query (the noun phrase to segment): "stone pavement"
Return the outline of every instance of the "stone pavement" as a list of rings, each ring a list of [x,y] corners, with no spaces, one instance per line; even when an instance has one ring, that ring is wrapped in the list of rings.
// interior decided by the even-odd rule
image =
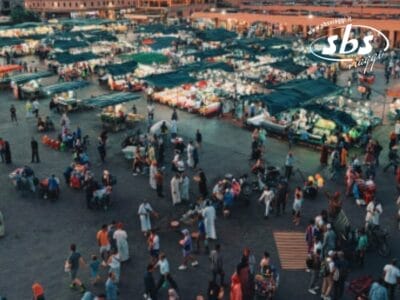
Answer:
[[[96,138],[102,129],[97,110],[70,114],[72,129],[80,124],[84,134],[89,134],[91,141],[89,152],[96,177],[100,177],[102,170],[107,167],[119,179],[111,197],[117,204],[107,212],[86,210],[84,192],[71,190],[62,183],[60,199],[54,203],[41,199],[19,196],[7,176],[14,169],[29,163],[40,178],[54,173],[61,178],[65,168],[72,160],[70,153],[61,153],[40,145],[39,149],[42,162],[38,164],[30,164],[30,139],[33,135],[39,140],[41,135],[37,133],[34,119],[26,120],[24,116],[24,103],[14,100],[10,92],[1,91],[0,102],[0,136],[9,141],[12,149],[13,162],[12,166],[0,165],[0,209],[5,216],[6,236],[0,240],[0,294],[11,300],[22,300],[31,298],[31,284],[37,280],[45,287],[47,299],[80,299],[79,294],[70,290],[68,277],[63,270],[64,262],[68,255],[69,243],[76,243],[81,254],[88,262],[90,255],[98,252],[95,234],[102,224],[117,220],[125,223],[129,238],[131,261],[122,267],[120,290],[120,299],[141,299],[143,292],[143,276],[148,259],[146,244],[141,232],[137,215],[138,204],[145,198],[149,199],[152,205],[161,215],[155,226],[160,226],[161,247],[169,259],[172,275],[178,283],[183,300],[194,299],[197,294],[205,293],[210,276],[208,257],[199,254],[199,266],[185,271],[178,271],[181,258],[178,233],[168,229],[167,221],[178,217],[187,209],[187,205],[172,207],[169,191],[170,167],[164,186],[166,198],[159,200],[149,186],[148,176],[132,176],[130,166],[121,153],[120,143],[127,132],[109,134],[108,158],[103,167],[100,163],[96,147]],[[286,215],[281,217],[272,217],[268,220],[263,220],[263,207],[255,201],[259,195],[254,193],[250,207],[245,207],[239,203],[229,219],[217,218],[217,232],[221,246],[228,280],[240,259],[242,247],[251,247],[258,263],[264,250],[270,251],[273,263],[280,266],[272,231],[303,231],[309,219],[328,205],[321,192],[317,199],[305,201],[302,221],[298,229],[292,224],[290,214],[292,199],[291,194]],[[200,128],[203,134],[204,146],[200,154],[200,164],[209,179],[209,188],[227,172],[238,175],[249,172],[250,132],[216,118],[206,119],[199,116],[179,111],[179,133],[186,138],[194,138],[195,129]],[[395,219],[396,211],[395,204],[396,194],[393,175],[389,172],[385,174],[378,170],[377,182],[378,190],[377,195],[384,205],[382,224],[391,232],[390,243],[392,254],[400,254],[400,246]],[[303,271],[280,271],[281,282],[276,299],[318,299],[307,293],[308,274]],[[319,168],[319,154],[306,148],[293,147],[296,164],[306,176],[320,172],[326,178],[326,171]],[[282,166],[288,150],[287,143],[270,138],[267,141],[266,159],[277,166]],[[386,260],[372,252],[367,254],[365,270],[351,272],[350,279],[364,273],[379,275]],[[353,200],[343,198],[345,211],[354,226],[362,226],[366,210],[356,206]],[[388,133],[392,125],[378,127],[373,133],[385,146],[381,158],[386,163]],[[155,120],[170,119],[171,109],[164,106],[156,105]],[[77,93],[83,98],[106,92],[95,85]],[[10,123],[8,110],[11,103],[15,104],[20,121],[18,126]],[[327,181],[326,190],[344,192],[341,180],[338,184]],[[297,173],[290,183],[291,192],[296,185],[303,185]],[[80,276],[88,286],[89,270],[81,269]],[[141,100],[136,103],[140,114],[146,112],[145,101]],[[41,114],[47,115],[48,100],[41,100]],[[191,181],[191,201],[197,196],[197,186]],[[167,163],[172,159],[170,147],[166,156]],[[98,292],[103,291],[103,285],[92,289]],[[54,77],[45,80],[49,83],[56,81]],[[160,298],[165,300],[165,291],[163,291]],[[54,120],[58,122],[59,116],[53,115]],[[103,279],[107,270],[102,270]],[[189,171],[190,179],[194,173]]]

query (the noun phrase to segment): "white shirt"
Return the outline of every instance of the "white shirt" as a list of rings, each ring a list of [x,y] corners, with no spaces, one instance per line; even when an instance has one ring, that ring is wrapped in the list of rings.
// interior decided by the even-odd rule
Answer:
[[[400,133],[400,123],[399,122],[395,124],[395,130],[394,130],[396,135],[399,135]]]
[[[366,208],[367,212],[365,220],[368,223],[370,223],[374,225],[379,225],[379,218],[383,211],[382,205],[379,202],[376,206],[374,202],[370,202]]]
[[[273,199],[274,195],[274,192],[271,190],[264,190],[259,199],[260,202],[263,201],[266,203],[270,203]]]
[[[384,271],[385,275],[384,280],[386,283],[393,284],[397,284],[397,280],[400,276],[400,270],[395,266],[391,264],[389,264],[384,267]]]
[[[158,235],[156,235],[153,237],[152,244],[153,242],[152,247],[152,249],[155,250],[159,250],[160,248],[160,240]]]

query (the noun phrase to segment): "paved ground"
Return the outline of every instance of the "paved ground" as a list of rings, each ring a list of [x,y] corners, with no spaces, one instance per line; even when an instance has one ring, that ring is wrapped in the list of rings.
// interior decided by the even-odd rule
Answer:
[[[73,128],[80,123],[84,134],[89,134],[92,142],[89,152],[96,176],[100,176],[102,169],[107,168],[119,179],[112,196],[117,204],[108,212],[86,210],[83,192],[71,190],[63,184],[60,200],[54,204],[42,199],[24,198],[16,193],[8,178],[8,173],[14,169],[30,162],[30,136],[40,139],[41,135],[36,132],[34,119],[24,119],[24,103],[13,100],[11,93],[2,91],[0,99],[0,136],[10,141],[13,158],[12,166],[0,165],[0,209],[5,217],[7,234],[0,242],[0,294],[12,300],[29,299],[31,283],[37,280],[45,287],[48,299],[79,299],[79,294],[68,289],[68,277],[63,271],[63,265],[68,253],[69,244],[74,242],[86,260],[97,251],[95,233],[101,225],[114,219],[126,223],[132,260],[122,267],[120,299],[140,299],[143,292],[143,276],[148,258],[143,236],[140,232],[139,222],[136,214],[139,203],[146,197],[161,215],[157,225],[161,227],[161,249],[166,252],[170,262],[172,274],[179,286],[184,300],[194,298],[196,294],[205,292],[210,273],[206,255],[199,255],[199,267],[183,272],[177,270],[181,257],[178,244],[179,234],[166,228],[167,220],[180,216],[186,207],[173,208],[169,196],[160,201],[150,189],[147,176],[131,176],[130,166],[121,153],[120,143],[126,132],[110,134],[107,163],[100,165],[94,141],[102,128],[97,111],[70,114]],[[304,204],[304,216],[299,228],[293,226],[289,215],[264,221],[262,208],[253,198],[250,207],[236,206],[231,219],[218,218],[217,223],[217,233],[222,246],[227,277],[231,275],[241,256],[241,249],[246,246],[251,247],[258,261],[265,250],[269,251],[275,264],[280,266],[272,233],[275,229],[303,231],[308,220],[326,206],[326,201],[321,192],[319,198]],[[207,119],[180,111],[179,132],[185,137],[193,138],[196,129],[200,127],[204,138],[204,148],[200,155],[200,165],[205,171],[211,184],[228,172],[238,175],[247,172],[249,168],[248,160],[250,145],[250,133],[229,123],[215,118]],[[393,174],[384,174],[378,170],[378,196],[384,204],[383,225],[390,230],[392,254],[400,254],[400,245],[395,220],[395,194]],[[318,298],[307,293],[305,286],[308,281],[308,275],[302,271],[282,271],[281,284],[276,299],[314,299]],[[61,177],[64,169],[71,161],[71,154],[57,152],[40,145],[41,163],[31,165],[40,178],[55,173]],[[296,163],[306,175],[317,172],[327,173],[319,168],[319,154],[308,149],[295,146],[294,151]],[[270,138],[267,142],[267,161],[281,167],[288,149],[286,143]],[[366,211],[357,207],[351,199],[343,199],[346,213],[355,227],[362,225]],[[387,261],[372,253],[368,253],[364,273],[377,275]],[[386,162],[388,133],[392,126],[378,127],[373,134],[386,146],[381,158]],[[16,105],[20,121],[18,126],[9,123],[8,109],[11,103]],[[172,111],[165,106],[156,106],[156,120],[169,119]],[[104,93],[95,84],[79,93],[81,97]],[[342,187],[329,182],[325,189],[344,191]],[[41,100],[41,112],[46,116],[48,100]],[[290,184],[291,188],[301,184],[300,176],[296,176]],[[79,275],[88,283],[89,270],[82,270]],[[145,103],[141,99],[137,104],[139,111],[145,113]],[[192,200],[197,194],[197,186],[191,184]],[[355,270],[350,278],[360,275],[361,270]],[[48,78],[46,82],[54,82],[56,78]],[[93,289],[102,292],[103,286]],[[167,163],[171,156],[167,155]]]

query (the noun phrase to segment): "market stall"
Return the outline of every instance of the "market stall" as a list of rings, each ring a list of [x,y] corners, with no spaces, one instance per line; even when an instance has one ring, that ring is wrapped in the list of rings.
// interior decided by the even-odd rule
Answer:
[[[93,71],[96,65],[101,65],[102,63],[101,57],[98,56],[90,52],[88,52],[77,54],[70,54],[66,52],[56,53],[49,62],[49,66],[52,70],[56,70],[60,77],[67,81],[79,78],[85,79],[88,74],[89,69]]]
[[[46,71],[39,71],[41,72],[30,73],[26,73],[15,75],[2,80],[3,85],[8,83],[13,90],[14,95],[16,99],[21,99],[25,96],[35,95],[39,90],[39,86],[38,82],[40,79],[54,75],[52,72]],[[27,85],[22,92],[21,88],[24,84],[32,82],[32,81],[36,81],[38,83],[31,86]]]
[[[137,62],[132,60],[117,64],[107,65],[103,68],[106,70],[106,74],[102,76],[99,80],[103,82],[107,81],[108,86],[111,90],[120,91],[141,91],[142,87],[140,83],[132,76],[137,66]]]
[[[83,81],[79,80],[81,81],[76,81],[60,83],[55,84],[44,87],[41,88],[41,93],[46,96],[52,96],[52,100],[57,111],[62,112],[67,112],[81,109],[81,101],[78,99],[76,90],[86,87],[90,84],[88,81]]]
[[[98,108],[102,109],[100,116],[102,123],[104,128],[112,132],[116,132],[128,128],[133,128],[136,124],[144,119],[144,116],[140,115],[141,114],[127,113],[128,109],[123,106],[122,104],[129,101],[138,100],[142,95],[139,93],[119,92],[121,93],[116,93],[106,94],[95,97],[83,100],[81,104],[89,108]]]
[[[21,65],[9,64],[10,65],[6,65],[0,66],[0,88],[4,88],[9,85],[9,82],[7,82],[7,78],[21,72],[22,68],[22,66]]]

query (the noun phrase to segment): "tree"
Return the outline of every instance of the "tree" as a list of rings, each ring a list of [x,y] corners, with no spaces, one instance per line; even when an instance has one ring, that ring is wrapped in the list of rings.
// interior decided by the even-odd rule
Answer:
[[[15,6],[11,11],[10,15],[11,19],[14,24],[18,23],[29,22],[39,22],[40,20],[39,16],[35,13],[31,11],[29,11],[20,6]]]

